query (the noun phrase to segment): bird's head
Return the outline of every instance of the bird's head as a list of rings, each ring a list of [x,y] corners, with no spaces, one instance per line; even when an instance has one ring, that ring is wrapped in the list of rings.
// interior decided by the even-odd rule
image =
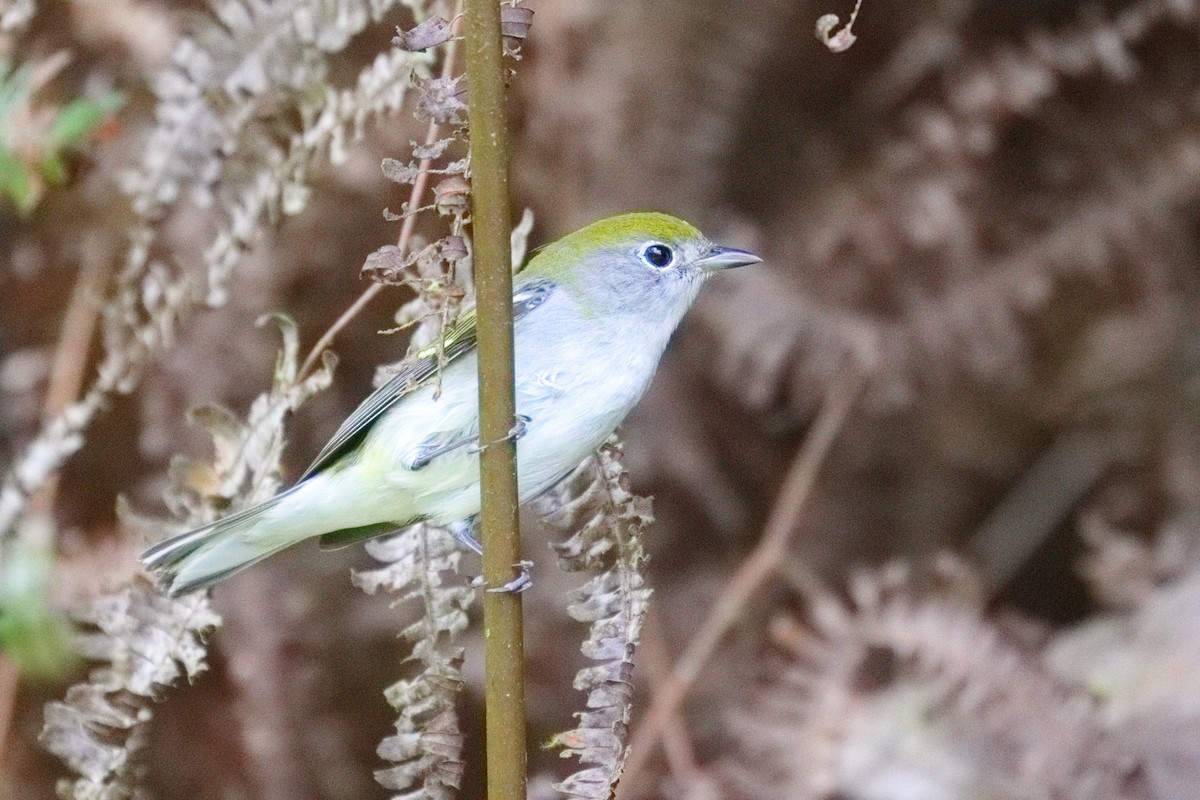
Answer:
[[[673,328],[690,306],[704,280],[714,272],[759,262],[760,258],[748,252],[715,245],[690,223],[663,213],[643,212],[623,214],[597,221],[549,245],[536,254],[522,273],[523,277],[549,279],[572,295],[589,316],[630,315],[659,320]]]

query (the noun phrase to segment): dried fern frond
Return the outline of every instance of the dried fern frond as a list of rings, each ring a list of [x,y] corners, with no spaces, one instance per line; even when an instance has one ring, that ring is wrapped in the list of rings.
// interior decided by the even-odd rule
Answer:
[[[384,591],[396,596],[393,606],[416,604],[417,619],[400,634],[412,644],[412,659],[421,669],[416,677],[399,680],[384,692],[388,701],[399,713],[394,734],[382,740],[377,754],[397,765],[376,772],[377,781],[401,797],[423,796],[437,800],[455,797],[466,764],[462,760],[463,740],[455,708],[463,680],[460,671],[464,649],[456,642],[468,626],[467,612],[476,592],[459,580],[448,586],[445,575],[457,576],[462,552],[449,533],[421,523],[389,539],[367,542],[367,551],[385,566],[354,573],[354,583],[368,593]]]
[[[271,3],[236,0],[211,0],[214,19],[205,19],[177,46],[173,67],[158,77],[155,87],[159,100],[156,112],[157,123],[139,168],[127,177],[126,189],[132,196],[135,211],[144,219],[154,220],[185,195],[201,208],[218,201],[230,208],[240,191],[256,184],[258,170],[278,162],[284,151],[278,144],[279,108],[299,110],[305,133],[327,104],[329,55],[341,51],[352,37],[397,4],[397,0],[287,0]],[[429,63],[427,57],[416,57],[411,64]]]
[[[585,657],[597,663],[579,670],[573,686],[587,695],[586,710],[576,713],[578,727],[554,737],[550,746],[562,748],[561,757],[577,757],[584,767],[554,786],[567,797],[594,800],[613,796],[628,752],[628,733],[632,704],[633,659],[651,590],[645,587],[643,535],[653,518],[649,499],[631,493],[619,441],[615,435],[555,490],[537,502],[546,527],[569,537],[554,546],[563,570],[593,572],[586,584],[573,592],[568,611],[572,618],[591,626],[581,649]]]
[[[286,147],[273,147],[247,166],[235,191],[223,190],[223,204],[231,224],[214,238],[203,256],[209,271],[209,303],[218,304],[225,302],[225,284],[243,255],[253,244],[263,226],[284,214],[299,214],[307,204],[312,169],[325,158],[335,164],[345,162],[349,143],[361,138],[366,124],[374,118],[399,111],[408,99],[411,76],[423,74],[430,61],[427,56],[394,50],[380,55],[360,71],[352,89],[327,88],[320,102],[299,106],[304,127],[292,134]]]
[[[1143,258],[1181,241],[1174,230],[1162,237],[1164,215],[1193,203],[1199,192],[1194,115],[1162,96],[1163,116],[1146,115],[1136,141],[1155,143],[1116,159],[1108,138],[1097,153],[1091,140],[1066,142],[1033,171],[1038,181],[1013,194],[994,196],[1014,188],[1010,182],[992,180],[995,172],[1019,168],[1007,159],[1026,156],[1012,143],[1067,114],[1076,133],[1096,130],[1096,111],[1078,101],[1079,85],[1127,84],[1134,73],[1149,70],[1137,62],[1160,36],[1192,36],[1200,11],[1194,1],[1142,0],[1105,14],[1084,14],[1055,29],[1035,29],[1022,40],[1001,43],[968,57],[950,59],[934,98],[905,108],[903,129],[892,138],[877,137],[874,157],[862,169],[842,172],[820,197],[793,200],[775,264],[806,265],[783,276],[760,271],[729,291],[729,301],[705,307],[698,319],[711,328],[722,383],[737,382],[739,398],[751,409],[778,405],[803,420],[849,349],[866,350],[880,367],[868,393],[868,406],[896,409],[965,376],[986,386],[1036,386],[1041,326],[1054,325],[1077,280],[1107,301],[1113,280],[1143,279],[1158,269]],[[1053,179],[1054,163],[1089,173],[1089,181],[1065,189]],[[1166,92],[1179,92],[1174,76],[1165,75]],[[1054,210],[1022,219],[1029,206]],[[804,291],[789,293],[788,281],[803,284]],[[1059,140],[1052,126],[1047,141]]]
[[[280,213],[295,213],[304,207],[309,169],[324,155],[339,159],[346,140],[358,135],[365,120],[403,104],[410,73],[422,74],[430,59],[425,54],[387,53],[361,72],[354,89],[338,91],[328,86],[326,73],[330,55],[345,47],[351,37],[398,4],[398,0],[291,0],[275,3],[212,0],[216,19],[201,18],[192,34],[178,45],[174,66],[157,78],[156,124],[143,151],[142,163],[124,181],[137,217],[114,294],[105,306],[104,354],[95,379],[81,401],[48,422],[16,463],[0,491],[0,538],[9,534],[26,501],[83,443],[83,433],[112,394],[131,392],[149,355],[170,346],[181,318],[202,302],[215,306],[226,300],[226,281],[247,250]],[[201,207],[216,205],[220,219],[202,258],[204,277],[195,276],[183,258],[169,264],[151,257],[160,225],[184,198]],[[290,109],[296,111],[303,124],[281,143],[280,130],[287,130]],[[425,13],[420,2],[408,4],[420,18]]]
[[[814,631],[791,630],[787,635],[790,656],[778,674],[769,680],[756,707],[737,722],[741,753],[721,766],[736,796],[804,798],[844,797],[1001,798],[1140,798],[1135,759],[1106,734],[1091,698],[1045,671],[1036,655],[1007,640],[962,599],[930,597],[916,591],[901,568],[858,576],[851,588],[852,604],[824,597],[813,611]]]
[[[1094,592],[1116,612],[1094,617],[1060,634],[1046,648],[1045,663],[1062,680],[1084,686],[1096,697],[1107,732],[1138,759],[1154,798],[1187,798],[1200,783],[1200,749],[1196,747],[1200,718],[1195,689],[1200,682],[1200,572],[1196,560],[1197,528],[1170,518],[1151,545],[1110,531],[1098,538],[1095,518],[1087,522],[1096,549],[1087,566]]]
[[[274,368],[272,388],[254,399],[244,423],[228,410],[216,405],[205,405],[190,410],[190,421],[203,428],[213,439],[214,457],[211,463],[199,464],[177,458],[172,465],[173,485],[166,500],[177,514],[186,514],[188,524],[193,526],[211,521],[214,516],[226,514],[233,508],[252,505],[270,498],[278,492],[282,450],[285,442],[284,424],[288,416],[314,395],[330,386],[337,360],[332,352],[323,353],[320,368],[305,377],[300,374],[299,332],[290,317],[280,312],[261,317],[259,324],[273,323],[280,329],[282,344]]]
[[[141,743],[141,727],[153,714],[150,704],[181,677],[191,680],[206,668],[204,636],[220,622],[205,592],[172,599],[142,581],[98,598],[74,615],[81,624],[96,632],[78,637],[76,650],[85,658],[107,662],[68,690],[65,700],[47,705],[42,742],[81,777],[60,782],[60,796],[77,800],[115,800],[134,796],[137,777],[130,760]],[[291,319],[279,314],[269,317],[280,327],[283,343],[275,368],[272,388],[255,400],[245,424],[228,411],[211,406],[193,411],[193,420],[207,428],[214,440],[215,457],[211,465],[176,463],[168,502],[191,528],[235,507],[263,500],[276,493],[285,417],[315,393],[330,386],[335,359],[329,353],[321,368],[302,380],[299,375],[299,336]],[[178,522],[126,516],[126,521],[161,532],[178,530]]]
[[[78,648],[83,655],[107,663],[89,673],[87,680],[70,688],[64,700],[47,704],[41,740],[47,749],[64,760],[79,777],[59,781],[59,796],[81,800],[120,800],[135,796],[137,774],[131,757],[141,743],[140,728],[151,716],[149,705],[162,689],[182,677],[192,680],[206,669],[204,635],[221,622],[204,593],[172,601],[148,584],[141,583],[100,598],[79,615],[79,621],[93,627],[96,632],[79,637]]]

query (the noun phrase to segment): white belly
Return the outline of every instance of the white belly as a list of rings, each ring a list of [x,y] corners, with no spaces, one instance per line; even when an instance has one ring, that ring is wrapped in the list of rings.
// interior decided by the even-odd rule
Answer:
[[[539,495],[577,466],[611,434],[641,397],[650,382],[665,343],[638,342],[638,354],[631,354],[624,333],[614,330],[606,343],[602,331],[584,346],[563,335],[551,302],[539,309],[533,328],[523,319],[516,332],[516,412],[529,420],[517,444],[519,497],[523,503]],[[435,401],[430,386],[417,389],[372,430],[372,440],[380,444],[370,449],[384,457],[375,463],[396,493],[385,502],[390,514],[419,516],[447,524],[479,513],[478,452],[465,445],[439,456],[415,471],[403,467],[404,455],[436,431],[469,431],[473,440],[477,435],[477,360],[471,352],[447,367],[444,393]],[[603,363],[597,363],[596,353],[603,353]]]

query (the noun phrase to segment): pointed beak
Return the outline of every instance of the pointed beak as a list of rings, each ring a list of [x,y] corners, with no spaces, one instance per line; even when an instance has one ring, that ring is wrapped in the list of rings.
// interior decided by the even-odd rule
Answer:
[[[697,260],[696,264],[702,271],[714,271],[730,269],[762,262],[760,257],[747,251],[721,246],[713,246],[708,255]]]

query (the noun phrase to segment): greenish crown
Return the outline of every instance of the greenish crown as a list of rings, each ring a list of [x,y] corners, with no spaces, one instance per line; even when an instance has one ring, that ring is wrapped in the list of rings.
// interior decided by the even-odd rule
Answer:
[[[677,245],[685,241],[703,239],[701,232],[686,221],[667,214],[656,212],[635,212],[613,216],[597,221],[562,238],[540,250],[530,261],[523,274],[532,277],[547,278],[559,284],[571,284],[578,274],[580,267],[595,263],[588,257],[606,250],[631,248],[650,240]]]

